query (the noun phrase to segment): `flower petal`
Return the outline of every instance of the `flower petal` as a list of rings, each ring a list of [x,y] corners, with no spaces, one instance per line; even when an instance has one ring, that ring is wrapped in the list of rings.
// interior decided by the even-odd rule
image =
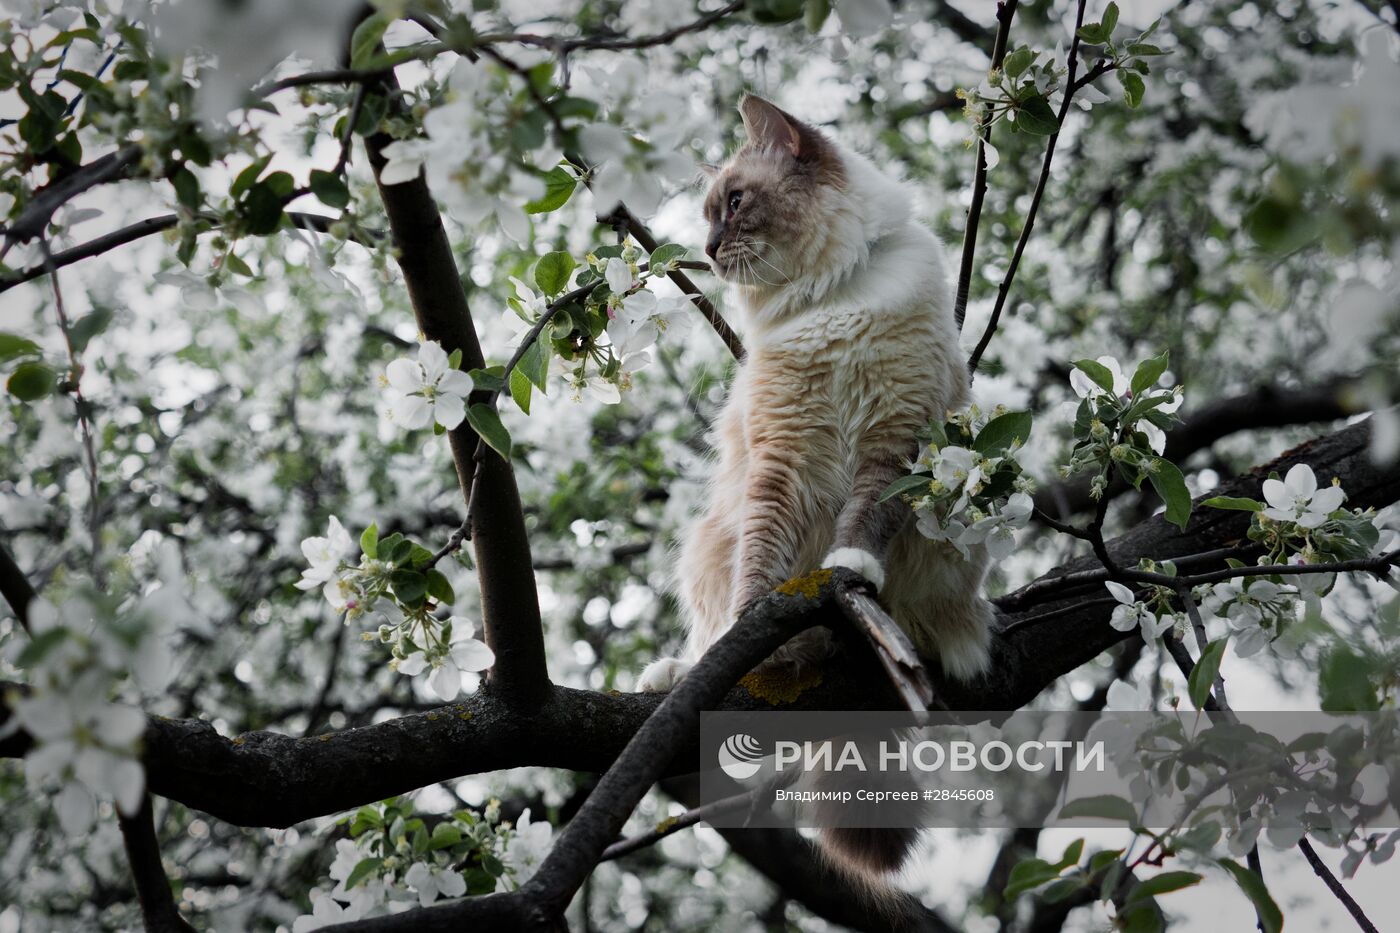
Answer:
[[[1318,487],[1315,475],[1311,467],[1305,463],[1294,464],[1285,477],[1285,484],[1290,491],[1302,497],[1310,497],[1316,492]]]
[[[407,394],[422,390],[424,383],[423,373],[419,364],[412,360],[405,358],[400,358],[388,363],[385,374],[387,380],[392,387],[400,392]]]
[[[451,650],[452,659],[461,670],[474,673],[488,669],[494,663],[495,657],[493,651],[481,641],[473,638],[459,641],[454,643]]]
[[[414,430],[425,427],[432,421],[432,406],[423,396],[411,395],[406,395],[392,400],[390,407],[390,417],[393,422],[403,428]]]
[[[465,406],[464,401],[460,396],[448,394],[439,396],[433,406],[434,416],[438,424],[448,430],[454,430],[465,418]]]

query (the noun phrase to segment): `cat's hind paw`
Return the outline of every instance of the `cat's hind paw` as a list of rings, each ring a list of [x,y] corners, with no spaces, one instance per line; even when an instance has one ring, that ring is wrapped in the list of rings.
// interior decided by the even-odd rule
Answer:
[[[676,658],[660,658],[647,666],[639,677],[637,687],[640,692],[655,693],[667,693],[687,674],[692,665]]]
[[[844,567],[858,573],[873,585],[877,591],[883,589],[885,581],[885,573],[880,561],[873,554],[860,548],[840,547],[832,550],[823,561],[822,568]]]

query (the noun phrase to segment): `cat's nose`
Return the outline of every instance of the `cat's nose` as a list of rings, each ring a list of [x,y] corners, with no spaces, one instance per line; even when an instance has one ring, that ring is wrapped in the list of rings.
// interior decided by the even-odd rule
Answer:
[[[721,242],[721,235],[715,234],[708,239],[705,249],[706,254],[712,259],[717,259],[717,255]]]

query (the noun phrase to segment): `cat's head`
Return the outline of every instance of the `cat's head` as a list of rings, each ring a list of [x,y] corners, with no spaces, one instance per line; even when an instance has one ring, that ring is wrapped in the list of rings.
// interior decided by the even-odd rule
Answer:
[[[706,251],[717,273],[726,280],[755,287],[779,287],[803,275],[806,255],[811,251],[814,225],[821,223],[829,193],[845,188],[847,181],[846,171],[836,147],[816,130],[758,96],[747,95],[739,106],[748,140],[714,176],[703,206],[709,226]]]

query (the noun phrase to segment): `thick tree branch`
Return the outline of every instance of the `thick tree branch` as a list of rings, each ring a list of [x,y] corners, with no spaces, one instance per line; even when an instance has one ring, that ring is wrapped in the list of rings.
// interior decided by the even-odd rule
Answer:
[[[29,605],[37,596],[36,592],[3,544],[0,544],[0,594],[9,605],[20,623],[27,631],[29,627]]]
[[[454,705],[361,728],[302,739],[259,731],[231,739],[220,736],[208,722],[154,718],[148,722],[143,757],[152,791],[239,825],[285,826],[462,775],[532,765],[596,772],[606,770],[660,702],[654,694],[612,694],[553,687],[538,710],[523,717],[493,691],[484,691]],[[1039,587],[1032,599],[1005,596],[1000,627],[992,642],[992,669],[981,681],[966,685],[946,681],[932,668],[936,697],[953,710],[1009,710],[1023,707],[1047,686],[1129,636],[1107,624],[1115,600],[1100,598],[1102,582],[1085,582],[1065,589],[1043,588],[1046,580],[1097,569],[1096,558],[1089,556],[1054,570],[1026,588]],[[1400,465],[1376,466],[1369,457],[1370,423],[1363,422],[1301,446],[1213,491],[1231,495],[1255,494],[1269,472],[1308,462],[1319,474],[1340,476],[1355,506],[1382,506],[1400,500]],[[1224,549],[1243,538],[1250,517],[1244,513],[1198,508],[1185,532],[1155,516],[1107,544],[1120,564],[1133,565],[1141,556],[1163,559]],[[900,709],[903,705],[862,640],[853,650],[824,669],[822,682],[802,693],[782,709]],[[773,705],[739,686],[714,706],[720,709],[773,709]],[[21,756],[31,744],[22,732],[0,741],[0,755]],[[693,751],[667,763],[665,773],[682,774],[697,770]],[[830,590],[812,613],[835,613]],[[9,712],[0,706],[0,729]]]
[[[635,734],[554,843],[536,874],[517,893],[528,907],[515,918],[516,929],[558,930],[565,910],[641,798],[663,774],[671,757],[698,728],[700,711],[720,703],[729,686],[800,630],[820,623],[836,624],[829,589],[824,600],[813,600],[801,595],[771,594],[752,607],[705,654],[664,699]],[[486,897],[405,912],[392,917],[341,925],[346,931],[402,931],[454,933],[467,923],[477,923],[482,912],[497,909]],[[836,572],[834,586],[850,586],[859,579],[849,572]]]
[[[163,866],[156,832],[151,798],[149,794],[143,794],[141,808],[130,817],[118,813],[118,819],[147,933],[194,933],[194,928],[181,917],[176,906],[169,881]]]
[[[94,160],[65,175],[39,191],[15,220],[3,232],[8,243],[26,241],[42,235],[53,215],[62,205],[87,190],[127,176],[140,159],[142,149],[134,144]]]
[[[550,692],[536,586],[518,491],[510,463],[493,451],[476,462],[477,433],[465,421],[448,435],[465,505],[471,508],[474,486],[479,486],[471,531],[480,585],[485,640],[497,657],[488,681],[489,687],[527,710],[545,701]],[[419,329],[428,339],[438,341],[449,354],[460,349],[464,367],[469,370],[486,366],[447,235],[433,198],[421,173],[411,181],[395,185],[378,185]],[[387,160],[382,151],[393,139],[381,133],[365,140],[377,183]],[[489,393],[477,392],[468,400],[469,405],[486,401]]]

